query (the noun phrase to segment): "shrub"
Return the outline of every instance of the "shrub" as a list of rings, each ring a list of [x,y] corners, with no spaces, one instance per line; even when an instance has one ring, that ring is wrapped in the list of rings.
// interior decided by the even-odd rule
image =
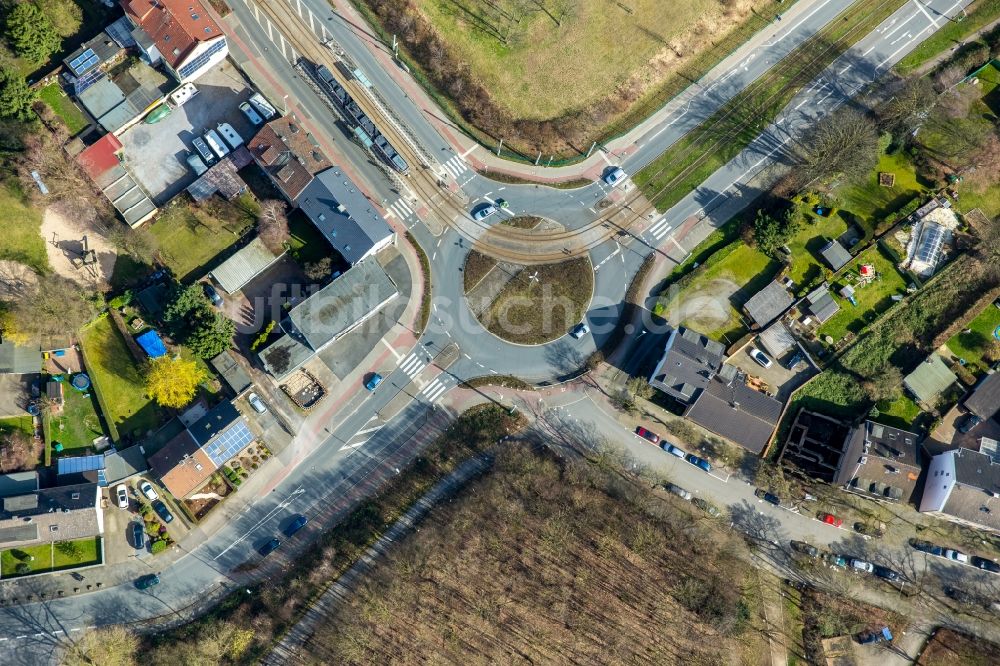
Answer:
[[[265,343],[276,325],[276,322],[273,320],[267,324],[267,325],[256,339],[252,343],[250,347],[251,351],[256,351],[259,347]]]
[[[55,549],[67,557],[75,557],[79,555],[81,550],[79,544],[74,541],[63,541],[55,543]]]
[[[112,298],[108,303],[109,306],[113,308],[119,309],[131,303],[133,298],[133,294],[131,290],[126,290],[121,294]]]
[[[17,574],[25,574],[30,573],[31,569],[27,563],[21,562],[16,565],[15,570]]]
[[[20,561],[25,561],[29,560],[31,556],[25,552],[21,550],[17,549],[11,549],[11,554],[14,558]]]
[[[167,547],[167,542],[162,539],[156,539],[151,545],[150,549],[152,554],[157,554],[164,551]]]

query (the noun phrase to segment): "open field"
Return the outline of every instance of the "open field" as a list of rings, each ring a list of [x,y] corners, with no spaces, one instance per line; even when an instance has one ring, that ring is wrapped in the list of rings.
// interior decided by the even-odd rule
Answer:
[[[582,320],[592,296],[594,281],[594,273],[589,258],[585,257],[566,262],[528,267],[521,271],[503,287],[481,319],[488,330],[503,339],[520,344],[539,344],[561,337]]]
[[[45,430],[49,447],[58,443],[63,445],[62,455],[81,455],[87,448],[93,448],[92,440],[105,434],[102,429],[97,410],[97,403],[92,391],[86,395],[72,388],[67,377],[63,387],[64,403],[61,410],[46,415],[46,426]]]
[[[0,236],[0,259],[12,260],[29,266],[39,272],[46,272],[49,267],[44,242],[40,234],[42,215],[40,211],[25,202],[19,184],[11,177],[0,182],[0,228],[3,232]]]
[[[893,305],[892,295],[905,295],[908,283],[907,279],[879,246],[875,245],[856,257],[831,284],[831,292],[841,309],[818,329],[820,337],[831,336],[835,343],[849,333],[856,334]],[[861,265],[872,264],[878,276],[873,282],[859,287],[853,278],[857,278]],[[838,293],[844,285],[854,285],[856,307]]]
[[[95,564],[101,562],[100,537],[92,537],[66,542],[58,542],[5,550],[0,553],[0,574],[5,578],[34,574]],[[16,572],[18,565],[23,563],[27,565],[28,571],[21,573]],[[74,544],[68,547],[64,544]],[[29,562],[28,557],[34,559]]]
[[[929,196],[929,184],[919,181],[912,161],[904,153],[880,154],[878,165],[862,182],[846,184],[834,190],[831,194],[835,204],[840,208],[840,215],[857,222],[869,236],[894,222],[899,211],[918,198],[922,200]],[[878,175],[879,171],[895,174],[895,182],[893,187],[883,187],[878,184]]]
[[[159,420],[156,405],[146,397],[141,370],[135,362],[119,332],[109,317],[105,316],[98,319],[80,332],[87,370],[101,398],[107,421],[113,425],[122,436],[141,435],[154,428]]]
[[[918,666],[986,666],[996,663],[997,655],[1000,651],[1000,646],[981,638],[958,632],[945,628],[938,628],[915,663]]]
[[[721,526],[693,514],[690,505],[622,478],[610,467],[578,461],[558,462],[546,453],[513,446],[500,452],[492,472],[468,487],[455,500],[430,514],[418,531],[399,544],[319,629],[309,647],[313,663],[507,663],[514,654],[523,663],[603,664],[608,663],[761,663],[767,648],[763,638],[758,578],[738,555],[745,547]]]
[[[947,347],[957,356],[965,361],[970,372],[977,375],[986,371],[993,361],[983,359],[990,350],[1000,348],[1000,341],[993,335],[1000,325],[1000,309],[993,304],[989,304],[976,318],[971,321],[966,329],[958,333],[947,341]]]
[[[646,167],[633,176],[633,180],[660,212],[668,209],[697,187],[702,181],[733,158],[757,137],[762,126],[770,123],[801,89],[812,81],[826,66],[872,30],[894,11],[904,4],[904,0],[890,0],[882,4],[877,0],[856,0],[836,18],[724,105],[706,121],[679,140]]]
[[[669,100],[761,29],[790,4],[744,0],[695,0],[667,5],[655,0],[638,0],[610,5],[598,0],[545,0],[528,4],[514,0],[468,0],[458,3],[445,0],[355,0],[356,5],[386,43],[399,36],[403,57],[419,80],[455,120],[487,144],[502,136],[521,159],[540,151],[560,157],[578,158],[593,140],[601,140],[625,131]]]
[[[250,195],[245,194],[228,203],[216,196],[199,206],[192,203],[186,195],[180,196],[162,210],[159,216],[148,228],[158,241],[160,257],[180,281],[197,280],[207,269],[207,265],[222,251],[237,241],[241,233],[252,224],[260,208]]]
[[[82,112],[62,90],[58,83],[54,83],[39,89],[39,98],[48,104],[56,115],[64,121],[70,136],[74,136],[88,126],[88,121]]]

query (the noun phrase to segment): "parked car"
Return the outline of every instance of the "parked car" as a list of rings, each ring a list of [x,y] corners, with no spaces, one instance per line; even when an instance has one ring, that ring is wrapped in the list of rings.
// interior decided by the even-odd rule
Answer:
[[[877,631],[862,633],[857,639],[860,644],[875,644],[887,641],[891,642],[893,637],[888,627],[883,627],[881,630]]]
[[[138,487],[140,491],[148,500],[153,501],[158,499],[158,495],[148,480],[143,480]]]
[[[693,454],[688,454],[685,459],[691,464],[696,466],[706,472],[710,472],[712,468],[710,463],[708,461]]]
[[[823,559],[832,566],[838,566],[836,567],[846,568],[848,565],[848,561],[845,557],[831,553],[827,553],[823,555]]]
[[[589,326],[585,322],[581,322],[574,327],[570,332],[571,336],[576,339],[580,339],[590,332]]]
[[[244,144],[244,140],[229,123],[218,123],[217,128],[219,133],[231,148],[235,149]]]
[[[762,489],[757,489],[754,494],[759,498],[772,504],[776,506],[780,506],[781,502],[780,498],[772,493],[765,491]]]
[[[145,545],[145,529],[142,521],[132,521],[130,525],[131,538],[133,547],[137,550],[142,550]]]
[[[261,125],[264,121],[260,114],[248,102],[244,102],[239,105],[240,110],[248,119],[253,125]]]
[[[819,550],[814,546],[806,542],[793,540],[789,543],[792,549],[802,554],[815,558],[819,556]]]
[[[473,219],[477,221],[481,221],[491,216],[497,212],[498,208],[492,204],[491,204],[475,209],[472,214]]]
[[[659,443],[661,439],[660,436],[645,428],[641,426],[638,426],[635,431],[636,434],[645,439],[655,444]]]
[[[874,569],[873,571],[874,575],[888,581],[896,581],[902,576],[898,572],[886,567],[878,565],[874,565]]]
[[[682,459],[686,457],[687,453],[678,447],[668,443],[663,442],[661,446],[663,450],[670,454]]]
[[[173,516],[162,500],[156,500],[152,502],[152,504],[154,510],[164,523],[169,523],[173,521]]]
[[[277,115],[277,110],[259,93],[254,93],[249,99],[248,101],[259,114],[266,120],[270,120]]]
[[[983,420],[978,416],[969,412],[961,418],[957,425],[958,432],[965,434],[980,424]]]
[[[863,522],[856,522],[853,526],[854,530],[859,533],[870,537],[881,538],[884,534],[885,523],[879,523],[875,526],[871,526]]]
[[[384,379],[382,375],[378,373],[373,373],[369,379],[365,382],[365,388],[370,391],[374,391],[377,387]]]
[[[874,572],[874,566],[872,563],[856,558],[850,558],[849,562],[851,567],[855,570],[870,574]]]
[[[505,209],[509,208],[509,202],[502,198],[497,198],[495,201],[495,205],[501,209]]]
[[[792,370],[801,362],[805,361],[805,356],[800,352],[796,352],[792,357],[787,360],[785,366],[788,370]]]
[[[755,348],[752,348],[749,353],[750,356],[757,364],[766,369],[771,367],[772,363],[771,359],[761,351]]]
[[[606,172],[603,177],[604,182],[611,187],[615,186],[626,178],[627,174],[619,167],[614,167]]]
[[[820,521],[838,528],[843,525],[843,520],[829,513],[824,513],[819,516]]]
[[[217,158],[207,143],[200,137],[196,137],[192,139],[192,145],[206,165],[210,165],[215,162]]]
[[[126,485],[123,483],[116,486],[115,491],[116,502],[119,508],[124,509],[128,509],[129,505],[128,494]]]
[[[185,159],[186,163],[192,170],[196,176],[200,176],[205,173],[209,168],[198,154],[189,151]]]
[[[969,562],[968,556],[960,551],[955,550],[951,549],[945,549],[943,552],[943,557],[950,560],[965,564]]]
[[[932,555],[941,556],[943,553],[943,549],[929,542],[915,539],[911,539],[909,543],[915,549]]]
[[[220,159],[228,155],[230,151],[221,138],[215,130],[208,130],[203,136],[206,143],[210,146],[212,150]]]
[[[273,552],[280,546],[280,541],[276,538],[272,538],[258,548],[258,551],[261,556],[266,556]]]
[[[148,574],[137,579],[134,584],[137,589],[142,590],[148,589],[159,584],[160,580],[157,574]]]
[[[720,510],[713,504],[699,497],[695,497],[692,501],[694,505],[714,518],[720,517],[722,515]]]
[[[285,528],[284,532],[285,536],[290,538],[307,524],[308,518],[304,515],[299,515]]]
[[[215,288],[209,282],[203,282],[203,291],[206,297],[217,307],[222,307],[224,301]]]
[[[1000,573],[1000,564],[991,560],[976,556],[971,556],[970,562],[972,565],[983,570],[995,573]]]
[[[262,414],[267,412],[267,408],[264,403],[261,399],[255,392],[248,393],[248,402],[253,409],[258,413]]]
[[[666,486],[667,490],[687,501],[691,501],[693,496],[690,492],[672,483],[668,483]]]

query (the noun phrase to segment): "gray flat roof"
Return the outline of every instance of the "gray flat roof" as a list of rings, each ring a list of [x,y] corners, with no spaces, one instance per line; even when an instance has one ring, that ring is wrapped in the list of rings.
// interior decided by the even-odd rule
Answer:
[[[316,174],[296,199],[297,204],[345,260],[353,264],[365,257],[367,253],[393,235],[391,228],[360,189],[336,166]]]
[[[1000,372],[989,375],[980,382],[969,397],[965,401],[965,407],[971,412],[985,420],[993,417],[1000,408]]]
[[[268,268],[281,255],[275,256],[266,246],[258,236],[211,271],[212,278],[229,294],[234,294],[255,277]]]
[[[301,337],[312,350],[317,352],[327,344],[352,328],[398,294],[396,286],[373,257],[355,265],[342,275],[295,307],[290,311],[286,320],[282,322],[282,327],[288,334]]]
[[[749,316],[761,327],[765,326],[785,311],[793,302],[792,296],[784,286],[777,281],[773,281],[744,303],[744,308]]]
[[[0,374],[21,374],[38,373],[41,369],[41,355],[37,346],[20,346],[10,342],[1,342],[0,347]]]
[[[39,476],[37,471],[28,471],[26,472],[17,472],[5,474],[0,474],[0,497],[3,497],[28,493],[38,490],[39,486]]]
[[[212,366],[222,377],[225,382],[236,395],[239,395],[252,386],[252,381],[250,376],[244,368],[236,359],[229,349],[208,361]]]
[[[851,254],[842,246],[838,240],[831,240],[820,252],[823,257],[835,272],[851,261]]]

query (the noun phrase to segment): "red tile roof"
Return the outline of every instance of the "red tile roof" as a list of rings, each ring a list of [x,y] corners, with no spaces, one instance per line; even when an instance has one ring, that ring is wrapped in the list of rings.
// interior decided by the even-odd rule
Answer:
[[[224,34],[218,25],[207,12],[201,0],[120,0],[122,7],[133,22],[141,27],[154,42],[166,62],[176,69],[195,45],[199,42],[210,41]]]
[[[275,180],[275,184],[289,200],[293,200],[299,195],[312,179],[313,175],[328,168],[332,165],[320,151],[312,144],[306,131],[291,118],[283,117],[272,121],[263,126],[248,144],[248,148],[260,166]]]
[[[108,133],[98,141],[81,152],[76,158],[81,167],[90,178],[96,182],[102,175],[120,163],[116,152],[122,149],[122,145],[114,134]]]

